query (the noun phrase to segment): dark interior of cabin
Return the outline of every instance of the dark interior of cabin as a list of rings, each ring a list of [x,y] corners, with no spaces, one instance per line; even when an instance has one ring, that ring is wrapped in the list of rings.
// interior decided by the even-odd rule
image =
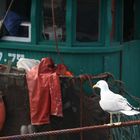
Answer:
[[[134,12],[136,11],[134,11],[135,5],[134,0],[124,0],[124,13],[123,28],[123,41],[129,41],[134,39],[135,22]]]
[[[27,21],[30,21],[31,7],[31,0],[14,0],[11,9],[10,7],[11,11],[13,11],[22,17]],[[10,4],[11,0],[7,0],[6,3],[6,7],[8,8]]]

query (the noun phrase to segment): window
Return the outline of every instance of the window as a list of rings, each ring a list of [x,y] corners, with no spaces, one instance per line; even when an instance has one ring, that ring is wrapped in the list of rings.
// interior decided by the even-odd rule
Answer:
[[[76,28],[76,40],[80,42],[89,42],[98,41],[99,31],[99,6],[100,0],[77,0],[77,14],[76,21],[77,19]]]
[[[124,14],[123,29],[123,41],[129,41],[134,39],[134,30],[135,28],[134,23],[135,25],[134,20],[135,22],[134,15],[134,0],[124,0]]]
[[[2,0],[2,4],[0,6],[1,12],[0,16],[3,21],[4,19],[1,34],[2,38],[0,39],[4,40],[17,41],[30,42],[31,40],[31,29],[30,18],[31,4],[31,0],[13,0],[15,1],[9,0]],[[11,4],[11,8],[10,6]],[[8,9],[10,10],[7,10]]]
[[[56,31],[57,39],[60,41],[65,41],[66,37],[66,25],[65,21],[66,11],[65,12],[66,6],[66,0],[54,0],[54,16],[56,27]],[[54,36],[53,25],[52,8],[51,0],[44,0],[43,5],[43,30],[42,28],[43,38],[46,40],[53,41],[55,40]]]
[[[13,5],[12,3],[11,11],[13,11],[23,18],[25,21],[30,21],[30,16],[31,4],[31,0],[14,0]],[[6,10],[10,4],[11,0],[6,0],[6,8],[7,6]]]
[[[6,5],[5,0],[1,0],[0,9],[0,18],[1,20],[5,12]]]
[[[111,9],[112,19],[112,23],[111,36],[110,34],[111,38],[111,41],[114,41],[115,40],[115,36],[116,22],[116,0],[112,0],[111,3],[112,1],[111,5]]]

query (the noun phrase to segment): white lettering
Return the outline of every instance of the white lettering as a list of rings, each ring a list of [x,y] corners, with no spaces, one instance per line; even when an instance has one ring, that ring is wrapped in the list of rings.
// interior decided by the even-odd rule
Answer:
[[[24,54],[17,54],[17,60],[21,59],[19,58],[24,58]]]
[[[0,61],[1,61],[3,57],[3,53],[1,51],[0,53]]]
[[[7,55],[4,55],[4,53],[3,52],[0,52],[0,61],[4,61],[4,62],[7,62],[7,60],[9,60],[9,57],[11,59],[12,62],[18,61],[20,58],[24,58],[25,57],[24,54],[9,53]],[[7,56],[7,58],[5,58]],[[4,56],[5,56],[5,57]]]
[[[8,53],[8,57],[11,57],[12,62],[14,62],[16,59],[16,54],[12,53]]]

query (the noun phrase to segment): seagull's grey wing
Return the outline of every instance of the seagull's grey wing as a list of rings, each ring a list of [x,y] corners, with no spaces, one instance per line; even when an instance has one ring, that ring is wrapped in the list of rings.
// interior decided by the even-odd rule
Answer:
[[[128,101],[127,100],[127,99],[122,96],[118,94],[113,94],[115,93],[111,94],[114,101],[116,105],[116,108],[118,108],[118,111],[127,111],[132,109],[132,107]]]
[[[131,110],[131,107],[130,107],[128,102],[127,99],[122,96],[118,94],[114,94],[113,92],[109,91],[110,92],[106,93],[106,96],[104,93],[104,97],[103,95],[99,103],[101,107],[104,111],[111,112],[119,112],[123,110]]]

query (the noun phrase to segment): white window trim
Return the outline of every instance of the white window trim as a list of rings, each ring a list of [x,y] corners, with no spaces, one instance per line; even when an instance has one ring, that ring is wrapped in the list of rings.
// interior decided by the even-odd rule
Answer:
[[[31,42],[31,23],[29,22],[23,22],[19,25],[22,26],[28,27],[28,37],[24,37],[12,36],[3,36],[1,39],[1,40],[10,41],[25,42]]]

